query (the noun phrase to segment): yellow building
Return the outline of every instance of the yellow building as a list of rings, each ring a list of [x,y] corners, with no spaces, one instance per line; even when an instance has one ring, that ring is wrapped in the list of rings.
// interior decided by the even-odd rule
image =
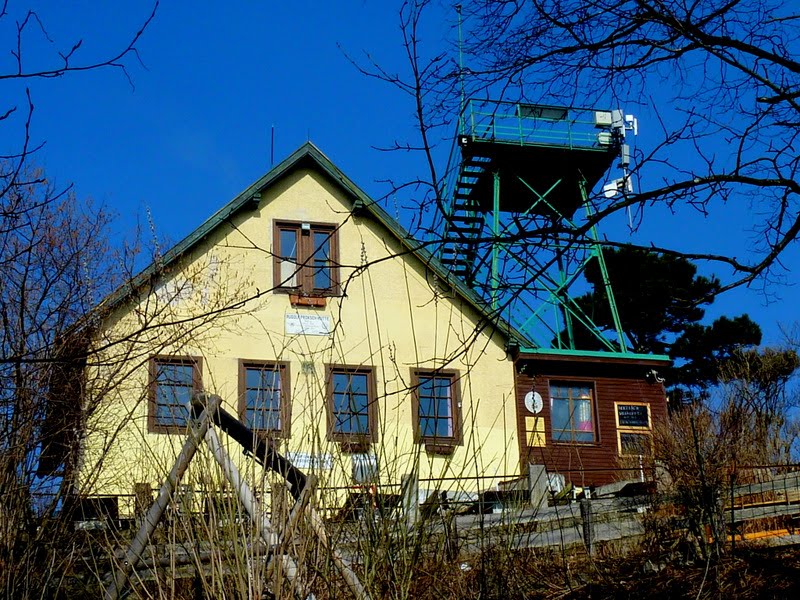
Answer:
[[[475,294],[452,276],[431,254],[309,142],[234,199],[97,309],[87,341],[89,359],[83,370],[84,417],[76,481],[81,494],[132,495],[139,485],[157,486],[168,471],[185,437],[188,414],[184,404],[193,392],[203,390],[221,395],[227,409],[270,440],[302,470],[319,475],[321,488],[336,492],[374,478],[389,489],[412,471],[420,478],[420,490],[455,489],[471,492],[489,488],[520,471],[513,361],[506,348],[519,335],[495,318]]]

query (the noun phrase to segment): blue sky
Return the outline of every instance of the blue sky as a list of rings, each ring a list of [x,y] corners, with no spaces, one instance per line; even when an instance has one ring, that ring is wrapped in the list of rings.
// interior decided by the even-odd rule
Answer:
[[[391,72],[406,69],[400,41],[397,3],[364,0],[218,3],[178,0],[163,4],[137,47],[143,64],[128,61],[133,87],[119,71],[89,72],[58,79],[3,83],[3,97],[21,103],[24,84],[30,87],[36,107],[32,127],[33,140],[46,143],[35,159],[58,184],[73,183],[78,194],[110,208],[116,213],[115,236],[123,237],[149,211],[159,236],[178,241],[270,167],[270,129],[274,125],[276,163],[309,138],[373,197],[382,197],[389,189],[381,180],[410,178],[418,164],[411,156],[374,150],[397,139],[414,139],[411,99],[382,83],[361,75],[349,62],[341,49],[357,57],[368,51]],[[32,29],[24,41],[26,65],[54,57],[53,47],[64,48],[83,38],[78,57],[96,55],[118,48],[150,13],[146,2],[50,2],[30,2],[40,15],[54,44]],[[677,242],[685,249],[702,249],[708,239],[738,255],[745,253],[749,207],[739,205],[715,213],[713,219],[652,214],[638,238]],[[766,342],[780,342],[779,324],[790,327],[796,319],[794,309],[800,295],[793,286],[772,285],[770,304],[755,290],[738,290],[719,300],[708,315],[749,313],[764,329]],[[447,21],[433,19],[424,31],[424,41],[435,48],[454,36]],[[654,117],[650,110],[638,108],[642,133],[637,144],[646,149]],[[0,22],[0,39],[5,53],[19,6],[11,2],[11,17]],[[4,127],[0,152],[17,144],[20,122]],[[795,248],[786,255],[787,280],[800,262]],[[0,55],[0,69],[8,71],[10,56]],[[624,230],[624,222],[609,224],[610,229]],[[453,18],[445,3],[440,14]]]

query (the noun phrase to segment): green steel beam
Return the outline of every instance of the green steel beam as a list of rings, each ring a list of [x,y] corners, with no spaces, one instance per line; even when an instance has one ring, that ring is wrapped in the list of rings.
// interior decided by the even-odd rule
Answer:
[[[574,350],[574,330],[572,324],[572,316],[588,328],[597,339],[612,351],[627,352],[625,337],[603,255],[596,226],[591,227],[592,247],[590,254],[575,271],[571,277],[566,274],[560,252],[557,258],[561,283],[552,280],[554,287],[545,286],[553,300],[564,309],[564,323],[567,334],[567,345]],[[592,258],[597,258],[604,287],[609,302],[615,329],[618,337],[619,351],[611,343],[593,321],[569,295],[566,291]],[[569,225],[575,228],[575,224],[569,219],[561,214],[547,201],[547,197],[562,180],[557,181],[542,195],[521,177],[517,176],[520,182],[538,198],[525,214],[541,202],[545,204]],[[549,305],[554,307],[554,302],[546,301],[523,322],[520,329],[526,331],[529,324]],[[579,187],[588,218],[592,215],[586,192],[584,180],[579,180]],[[556,343],[562,347],[560,317],[558,309],[554,309],[556,322]],[[529,267],[512,254],[511,257],[524,268]],[[493,255],[493,287],[496,283],[494,267],[495,258]],[[495,237],[497,237],[496,221],[498,216],[495,210]]]
[[[548,300],[535,310],[534,310],[529,318],[522,324],[521,328],[524,329],[533,319],[538,318],[539,313],[543,311],[549,303],[550,298],[559,303],[558,294],[561,290],[559,288],[559,284],[556,284],[550,277],[545,274],[542,275],[546,276],[556,286],[553,288],[549,288],[546,284],[542,286],[546,289],[550,296]],[[570,285],[578,275],[580,273],[576,271],[576,273],[569,280],[566,285]],[[522,262],[514,257],[519,262],[522,266]]]
[[[567,336],[567,344],[569,349],[575,349],[575,344],[571,313],[566,306],[568,295],[565,288],[568,277],[564,266],[563,255],[561,251],[561,247],[557,240],[554,243],[557,252],[556,259],[559,272],[559,276],[560,282],[559,286],[560,290],[558,297],[559,302],[564,309],[564,319]],[[559,336],[559,346],[561,341]]]
[[[555,282],[547,273],[540,274],[546,281],[542,284],[549,294],[548,299],[544,301],[535,309],[531,313],[520,326],[520,330],[525,332],[528,336],[537,341],[531,332],[527,330],[529,324],[536,319],[545,324],[540,314],[549,307],[560,305],[567,310],[582,324],[604,345],[612,352],[618,352],[618,348],[613,345],[575,300],[567,294],[562,300],[562,292],[574,282],[587,264],[596,256],[588,255],[567,281],[560,285]],[[558,343],[560,343],[559,335],[562,328],[559,319],[560,314],[558,310],[553,310],[557,324],[555,330],[551,329],[556,337]],[[517,256],[509,255],[521,265],[525,266]],[[548,287],[547,280],[554,286]]]
[[[549,298],[534,311],[528,319],[521,325],[520,329],[525,331],[528,325],[533,319],[538,318],[540,313],[548,306],[560,305],[573,316],[583,325],[603,344],[611,351],[617,351],[613,344],[604,336],[602,332],[588,315],[582,309],[572,297],[563,293],[580,274],[585,266],[594,256],[588,256],[567,281],[560,285],[556,284],[546,273],[542,275],[556,285],[554,288],[549,288],[546,283],[542,285],[549,293]],[[560,325],[556,335],[560,345]],[[559,310],[554,310],[555,315],[559,314]]]
[[[493,173],[493,212],[492,231],[494,239],[492,243],[492,248],[491,267],[492,271],[491,275],[492,279],[491,286],[491,305],[493,310],[497,310],[497,294],[499,286],[498,273],[500,218],[500,174],[498,170]]]
[[[562,337],[561,333],[563,329],[561,321],[561,313],[558,309],[558,306],[560,303],[556,297],[556,301],[553,305],[553,318],[555,325],[555,338],[556,344],[559,349],[563,347]]]
[[[553,281],[556,289],[548,288],[551,296],[565,309],[564,320],[568,338],[568,344],[570,348],[574,348],[574,333],[571,315],[575,316],[583,324],[604,344],[611,349],[614,349],[599,329],[588,316],[581,310],[582,315],[577,314],[567,301],[571,301],[575,308],[581,309],[568,295],[562,297],[563,293],[574,281],[586,265],[586,259],[576,270],[572,277],[568,277],[563,266],[560,253],[556,256],[559,264],[559,272],[562,278],[560,284]],[[543,202],[559,217],[572,227],[576,228],[575,224],[568,218],[563,215],[552,205],[547,200],[547,196],[563,181],[559,179],[542,194],[541,194],[521,176],[517,176],[518,180],[538,198],[525,214],[529,213],[539,202]],[[558,311],[556,308],[556,336],[557,344],[561,346],[561,328],[558,316]],[[521,329],[525,330],[530,321],[538,316],[538,309],[532,316],[523,323]],[[524,264],[516,256],[510,255],[526,270],[529,266]],[[585,204],[586,200],[583,185],[581,189]]]
[[[618,358],[636,360],[671,363],[672,359],[668,355],[646,354],[631,352],[615,352],[613,353],[600,351],[575,350],[520,347],[520,354],[543,355],[595,358]]]
[[[568,219],[559,213],[545,198],[561,183],[562,179],[559,179],[542,194],[540,194],[520,176],[517,176],[520,182],[534,194],[537,196],[537,200],[521,215],[526,217],[541,201],[556,214],[574,227],[574,224]]]
[[[624,332],[615,299],[613,291],[598,234],[596,225],[592,225],[591,230],[591,235],[594,241],[595,251],[600,269],[604,287],[609,304],[613,322],[618,336],[620,351],[624,353],[627,351]],[[593,215],[591,207],[588,201],[585,186],[585,181],[581,179],[580,184],[581,195],[583,199],[588,219],[591,219]]]

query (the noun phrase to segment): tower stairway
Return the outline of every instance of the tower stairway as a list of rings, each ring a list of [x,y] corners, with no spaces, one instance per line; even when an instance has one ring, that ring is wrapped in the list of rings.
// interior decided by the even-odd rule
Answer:
[[[482,211],[475,193],[480,181],[490,173],[491,157],[472,154],[462,158],[453,189],[450,213],[445,220],[444,234],[441,249],[441,262],[457,276],[470,284],[474,278],[474,265],[477,254],[477,245],[484,227],[486,212]]]

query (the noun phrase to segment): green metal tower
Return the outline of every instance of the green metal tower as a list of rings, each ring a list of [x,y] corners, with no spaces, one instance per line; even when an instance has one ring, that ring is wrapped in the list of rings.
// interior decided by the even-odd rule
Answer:
[[[469,100],[462,110],[457,138],[458,149],[448,168],[448,203],[442,226],[443,240],[438,258],[453,272],[482,294],[491,307],[530,338],[540,348],[551,348],[568,353],[575,350],[575,327],[584,327],[596,335],[605,351],[627,354],[626,340],[605,265],[600,239],[590,220],[598,203],[589,195],[617,164],[622,169],[621,177],[604,185],[600,200],[630,191],[630,181],[627,171],[630,153],[624,137],[636,129],[636,120],[618,110],[602,110],[521,103]],[[581,272],[593,261],[598,262],[615,327],[611,336],[604,334],[574,300],[571,293],[582,284]]]

